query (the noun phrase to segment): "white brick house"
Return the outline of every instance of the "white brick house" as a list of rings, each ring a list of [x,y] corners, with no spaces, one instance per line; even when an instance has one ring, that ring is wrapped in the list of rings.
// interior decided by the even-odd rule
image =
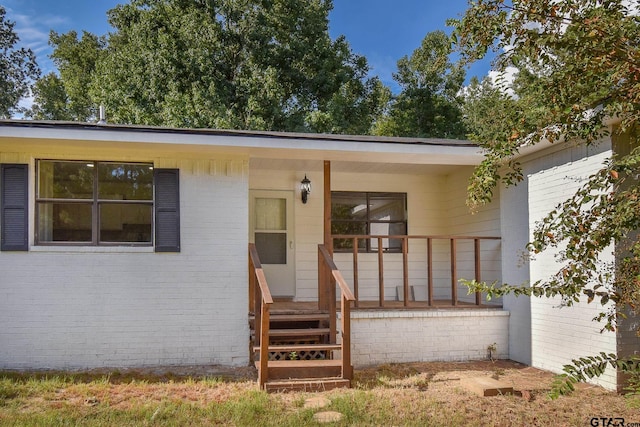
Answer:
[[[551,301],[506,298],[493,305],[466,292],[456,279],[482,273],[482,279],[522,283],[551,273],[554,266],[543,259],[524,265],[516,259],[528,239],[531,225],[571,189],[561,181],[566,174],[582,178],[609,154],[610,144],[594,153],[547,146],[522,158],[528,178],[524,186],[500,190],[493,203],[474,216],[467,212],[465,196],[468,177],[483,155],[476,146],[465,141],[177,129],[70,123],[0,121],[0,234],[0,369],[68,369],[207,364],[242,366],[250,362],[249,345],[247,247],[250,242],[261,248],[271,293],[282,300],[308,304],[318,300],[317,246],[326,236],[324,217],[332,216],[333,235],[411,235],[405,250],[398,246],[402,239],[362,239],[356,264],[347,238],[336,238],[335,262],[351,287],[356,286],[360,305],[352,313],[351,348],[354,366],[386,362],[476,359],[486,357],[487,347],[495,343],[498,356],[557,371],[570,356],[616,350],[620,337],[599,334],[590,321],[592,306],[558,310]],[[313,184],[307,203],[301,202],[300,182],[306,175]],[[602,380],[605,387],[617,386],[614,373]],[[327,212],[323,203],[329,193],[336,204]],[[358,206],[380,206],[377,215],[369,207],[365,218]],[[354,206],[345,219],[337,211],[346,205]]]

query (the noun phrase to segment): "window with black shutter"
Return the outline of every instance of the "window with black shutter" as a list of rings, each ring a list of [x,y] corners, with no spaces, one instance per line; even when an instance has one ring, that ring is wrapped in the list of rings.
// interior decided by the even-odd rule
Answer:
[[[80,161],[38,160],[37,165],[36,212],[36,243],[41,244],[93,245],[152,245],[153,209],[153,165],[149,163],[139,163]]]
[[[147,246],[155,245],[157,252],[180,251],[179,218],[178,169],[157,169],[150,163],[92,161],[38,160],[36,164],[35,232],[36,243],[40,245]]]

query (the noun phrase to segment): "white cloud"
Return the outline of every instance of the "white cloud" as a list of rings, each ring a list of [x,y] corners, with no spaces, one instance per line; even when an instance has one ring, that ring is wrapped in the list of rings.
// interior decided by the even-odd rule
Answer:
[[[44,74],[52,71],[56,68],[48,57],[52,50],[48,43],[50,29],[62,25],[68,24],[69,20],[65,17],[52,15],[31,13],[29,12],[18,11],[14,8],[7,8],[7,19],[16,23],[14,29],[20,40],[19,45],[25,47],[30,48],[36,55],[37,61]]]
[[[22,10],[23,4],[10,1],[6,7],[6,19],[15,23],[14,30],[19,38],[18,47],[25,47],[31,49],[36,55],[36,59],[43,75],[55,70],[55,66],[52,61],[48,57],[52,50],[48,43],[50,29],[62,25],[68,25],[69,21],[66,17],[45,14]],[[20,100],[18,106],[22,108],[29,108],[33,105],[34,97],[31,95]],[[23,118],[22,114],[17,114],[13,117],[19,119]]]
[[[518,72],[518,69],[512,66],[508,66],[505,70],[501,72],[493,70],[489,71],[488,76],[491,80],[494,86],[500,89],[512,98],[516,97],[516,95],[512,88],[513,83]]]

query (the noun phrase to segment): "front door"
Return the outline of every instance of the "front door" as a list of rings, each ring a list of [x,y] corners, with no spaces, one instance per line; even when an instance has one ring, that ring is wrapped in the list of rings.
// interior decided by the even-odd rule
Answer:
[[[294,237],[293,232],[293,192],[287,191],[253,190],[250,193],[250,242],[255,243],[271,293],[275,297],[295,297]]]

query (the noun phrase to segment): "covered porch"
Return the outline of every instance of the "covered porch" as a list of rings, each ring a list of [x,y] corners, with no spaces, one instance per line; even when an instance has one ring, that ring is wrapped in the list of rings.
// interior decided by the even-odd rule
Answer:
[[[506,356],[508,332],[508,313],[501,310],[501,301],[489,301],[481,294],[470,294],[458,279],[499,280],[501,269],[500,225],[496,207],[489,207],[475,216],[470,215],[464,203],[466,184],[471,168],[466,166],[403,165],[385,166],[385,173],[370,172],[381,165],[367,165],[368,172],[333,172],[331,160],[322,161],[322,173],[286,169],[285,164],[290,168],[309,167],[310,162],[259,159],[250,170],[250,188],[255,188],[255,182],[284,182],[285,175],[297,181],[299,176],[312,176],[313,189],[303,203],[300,190],[294,187],[294,234],[283,238],[295,260],[295,291],[293,295],[272,293],[271,282],[280,276],[270,276],[261,259],[263,254],[270,258],[269,245],[260,246],[260,238],[250,239],[249,295],[253,329],[255,361],[260,373],[260,383],[267,388],[277,380],[283,388],[311,388],[320,381],[301,383],[292,370],[299,370],[301,374],[318,373],[349,382],[353,365],[376,363],[427,360],[461,360],[486,357],[487,351]],[[347,234],[333,224],[338,203],[331,201],[337,190],[343,198],[352,189],[367,192],[367,200],[377,196],[376,189],[385,190],[383,195],[402,193],[405,201],[404,223],[376,218],[376,233]],[[300,354],[323,354],[306,368],[301,368]],[[316,338],[311,339],[300,331],[287,333],[280,324],[294,330],[296,322]],[[289,333],[287,344],[272,337]],[[366,209],[355,203],[347,207],[352,212]],[[337,161],[338,171],[353,167]],[[271,372],[284,369],[272,378]],[[400,223],[403,233],[396,234]]]

